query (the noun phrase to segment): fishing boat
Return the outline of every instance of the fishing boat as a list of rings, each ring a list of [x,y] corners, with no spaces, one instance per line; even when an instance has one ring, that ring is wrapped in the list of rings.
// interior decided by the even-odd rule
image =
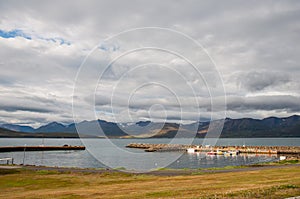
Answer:
[[[189,153],[194,153],[195,151],[195,149],[193,148],[188,148],[187,151]]]
[[[216,150],[218,151],[213,151],[207,152],[207,155],[224,155],[224,152],[220,150]]]
[[[226,151],[225,154],[227,156],[235,156],[239,154],[240,152],[237,150],[233,151]]]
[[[216,152],[214,151],[209,151],[211,152],[207,152],[207,155],[216,155]]]

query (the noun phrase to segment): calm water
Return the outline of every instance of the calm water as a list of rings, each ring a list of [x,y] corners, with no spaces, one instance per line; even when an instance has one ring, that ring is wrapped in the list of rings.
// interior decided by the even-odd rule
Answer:
[[[64,144],[75,145],[80,145],[84,144],[88,150],[82,151],[58,151],[22,152],[0,153],[0,158],[9,157],[13,157],[16,164],[21,164],[25,161],[25,164],[50,166],[69,167],[92,168],[112,168],[123,167],[127,169],[141,170],[147,170],[164,167],[175,168],[197,168],[220,167],[231,165],[243,165],[276,160],[277,156],[261,155],[240,155],[231,157],[219,156],[207,156],[202,153],[163,152],[159,153],[147,153],[142,150],[136,149],[128,149],[124,147],[131,142],[140,143],[170,143],[189,144],[192,140],[194,144],[201,144],[204,139],[197,139],[193,140],[187,139],[114,139],[110,140],[102,139],[38,139],[24,139],[0,138],[0,146],[7,146],[42,145],[56,145],[60,146]],[[218,139],[217,145],[265,145],[300,146],[300,138],[267,138],[249,139],[244,138],[242,139]],[[205,143],[210,142],[207,139]],[[214,142],[213,138],[211,141]]]

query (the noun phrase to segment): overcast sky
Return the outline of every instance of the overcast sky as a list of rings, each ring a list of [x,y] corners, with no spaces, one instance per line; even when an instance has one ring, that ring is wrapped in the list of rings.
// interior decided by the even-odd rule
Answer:
[[[58,1],[4,1],[0,2],[0,123],[13,123],[37,126],[53,121],[68,123],[73,122],[72,102],[74,98],[76,120],[91,120],[97,118],[111,121],[126,122],[134,122],[139,120],[170,121],[193,121],[199,118],[245,117],[262,118],[270,116],[284,117],[300,113],[300,1],[139,1],[76,1],[72,0]],[[158,27],[167,29],[140,29],[123,33],[127,30],[144,27]],[[130,51],[137,48],[141,50]],[[111,61],[116,61],[108,66]],[[226,106],[222,103],[226,100]]]

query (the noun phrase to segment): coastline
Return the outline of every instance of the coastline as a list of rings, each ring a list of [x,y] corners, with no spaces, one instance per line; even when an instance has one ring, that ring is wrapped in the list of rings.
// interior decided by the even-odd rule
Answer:
[[[196,169],[188,168],[177,169],[173,168],[159,168],[151,170],[147,172],[143,171],[131,170],[127,170],[124,168],[90,168],[68,167],[58,167],[30,165],[0,164],[0,169],[18,169],[34,171],[52,171],[64,173],[100,173],[98,174],[107,173],[119,173],[117,172],[125,173],[129,173],[145,175],[155,175],[162,176],[167,175],[165,176],[189,175],[199,173],[226,173],[231,172],[252,171],[277,168],[300,167],[300,158],[297,159],[278,161],[246,165],[232,166],[218,167],[200,168]]]

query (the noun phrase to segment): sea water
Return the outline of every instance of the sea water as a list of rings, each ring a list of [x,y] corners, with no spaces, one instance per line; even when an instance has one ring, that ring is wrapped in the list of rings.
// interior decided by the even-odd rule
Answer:
[[[15,138],[0,138],[0,146],[19,146],[46,145],[61,146],[65,144],[72,145],[87,145],[87,150],[81,151],[58,151],[16,152],[0,153],[0,158],[10,157],[14,158],[14,164],[20,164],[35,165],[65,167],[92,168],[118,168],[122,167],[131,170],[131,169],[146,170],[164,167],[173,168],[199,168],[218,167],[244,165],[273,161],[277,159],[277,155],[269,155],[241,154],[237,156],[208,156],[204,153],[167,152],[155,152],[151,153],[138,149],[131,149],[124,147],[130,143],[167,143],[190,144],[191,140],[182,138],[174,139],[169,139],[165,138],[159,139],[113,139],[109,140],[109,145],[106,139],[61,139]],[[300,142],[300,138],[246,138],[222,139],[217,140],[217,145],[230,145],[273,146],[299,146]],[[192,144],[201,144],[204,139],[194,139]],[[137,157],[145,157],[147,161],[144,160],[138,161]],[[123,153],[131,155],[125,157]]]

